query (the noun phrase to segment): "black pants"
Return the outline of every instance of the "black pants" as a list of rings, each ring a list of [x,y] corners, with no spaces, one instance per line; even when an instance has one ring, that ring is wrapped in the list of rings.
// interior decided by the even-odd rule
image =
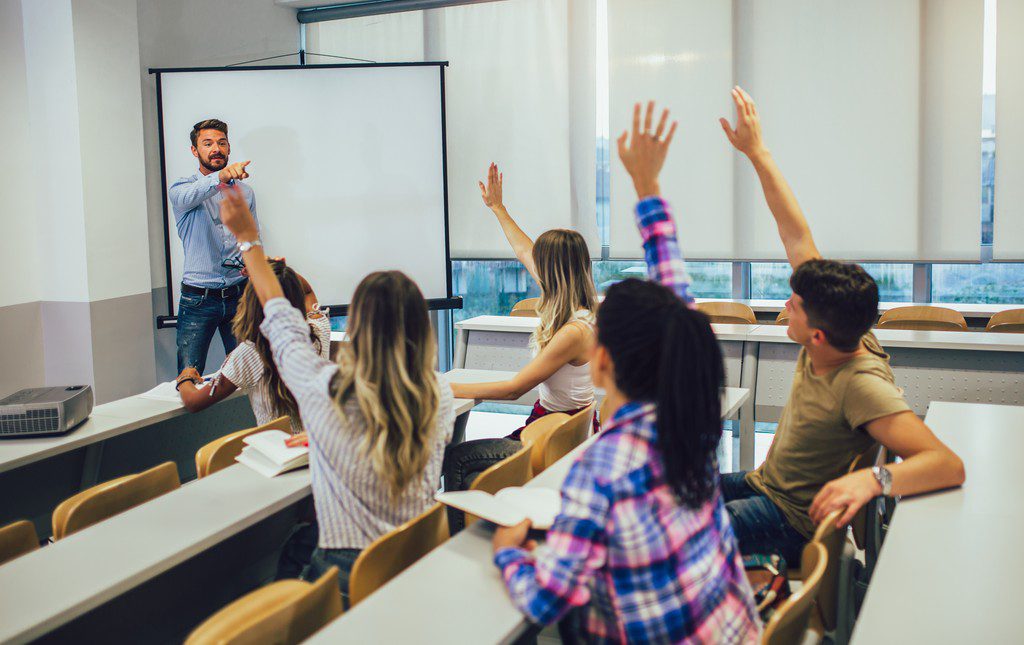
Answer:
[[[474,481],[484,470],[521,450],[523,446],[521,442],[504,438],[474,440],[449,446],[446,450],[442,470],[445,491],[457,491],[468,490]],[[465,525],[463,512],[448,506],[449,529],[452,535],[463,529]]]

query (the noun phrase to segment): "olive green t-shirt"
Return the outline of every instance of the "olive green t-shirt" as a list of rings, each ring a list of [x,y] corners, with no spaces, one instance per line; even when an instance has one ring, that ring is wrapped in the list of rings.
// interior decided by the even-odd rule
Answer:
[[[827,374],[820,376],[814,374],[805,349],[800,352],[789,398],[783,410],[774,439],[764,463],[746,477],[746,482],[773,501],[783,512],[790,524],[808,538],[813,536],[815,527],[807,513],[816,494],[826,483],[846,474],[853,460],[873,445],[874,441],[864,428],[866,424],[879,418],[910,409],[897,385],[886,354],[872,333],[868,333],[862,340],[867,351]]]

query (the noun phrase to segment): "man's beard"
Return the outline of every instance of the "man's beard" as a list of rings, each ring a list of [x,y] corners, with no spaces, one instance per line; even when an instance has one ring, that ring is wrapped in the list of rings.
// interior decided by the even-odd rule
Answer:
[[[210,161],[205,161],[200,157],[200,165],[207,170],[211,172],[218,172],[224,168],[227,164],[227,156],[214,159],[210,159]],[[216,167],[211,164],[216,162],[220,162],[222,164],[218,167]]]

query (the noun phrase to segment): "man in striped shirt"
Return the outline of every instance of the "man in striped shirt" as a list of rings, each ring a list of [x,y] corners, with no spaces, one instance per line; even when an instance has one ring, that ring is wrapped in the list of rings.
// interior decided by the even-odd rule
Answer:
[[[240,181],[249,177],[246,168],[250,161],[228,164],[230,149],[227,124],[217,119],[207,119],[196,124],[190,134],[192,153],[200,163],[196,174],[176,180],[168,191],[178,233],[184,248],[184,263],[177,318],[177,368],[179,373],[188,366],[203,372],[209,347],[215,332],[219,332],[227,355],[238,344],[231,331],[231,323],[247,278],[241,272],[242,264],[237,256],[235,237],[222,225],[220,217],[220,185],[239,185],[254,216],[256,212],[254,191]]]

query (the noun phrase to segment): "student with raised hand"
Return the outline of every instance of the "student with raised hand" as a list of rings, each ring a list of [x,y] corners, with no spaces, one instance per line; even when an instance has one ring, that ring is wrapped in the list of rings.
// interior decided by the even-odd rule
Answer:
[[[546,548],[535,550],[527,540],[528,521],[514,528],[498,528],[493,536],[494,556],[515,605],[535,624],[559,623],[564,642],[678,642],[745,643],[757,641],[761,626],[719,489],[715,453],[722,431],[720,392],[724,377],[722,357],[708,318],[694,308],[673,222],[656,182],[676,126],[667,129],[667,110],[652,133],[653,104],[649,104],[641,130],[639,103],[635,109],[632,135],[619,138],[619,156],[632,177],[640,199],[636,212],[651,281],[628,279],[611,287],[597,313],[597,345],[590,364],[594,382],[604,388],[613,414],[602,433],[571,468],[562,486],[562,509],[546,536]]]
[[[255,223],[241,193],[228,188],[221,206],[221,219],[236,238],[256,294],[264,309],[265,319],[259,328],[269,341],[275,366],[297,402],[310,447],[310,465],[314,502],[319,523],[318,546],[303,577],[314,581],[332,565],[340,568],[339,584],[344,602],[348,603],[348,577],[359,552],[375,539],[428,510],[439,486],[444,448],[452,437],[454,421],[453,396],[445,378],[434,371],[437,351],[425,301],[416,283],[398,271],[370,273],[357,287],[352,300],[347,330],[352,346],[344,348],[337,364],[320,356],[309,341],[308,326],[301,311],[285,298],[282,286],[267,263]]]
[[[963,463],[909,408],[889,366],[889,358],[870,331],[878,310],[878,286],[860,265],[822,259],[798,202],[764,143],[757,108],[750,96],[738,87],[731,92],[738,113],[735,129],[723,118],[721,125],[733,147],[747,156],[756,171],[793,270],[790,282],[793,293],[785,305],[790,315],[788,336],[802,346],[791,391],[765,462],[754,472],[723,475],[722,488],[742,553],[780,553],[790,562],[799,562],[802,545],[813,536],[816,525],[836,509],[845,509],[836,523],[844,527],[867,501],[879,495],[910,495],[961,485],[965,478]],[[901,463],[846,473],[853,460],[877,442],[902,459]]]
[[[289,416],[293,435],[302,432],[302,426],[296,401],[284,383],[272,359],[270,345],[260,331],[264,316],[263,307],[251,285],[246,284],[232,323],[232,333],[240,343],[226,358],[218,374],[211,385],[199,389],[202,378],[196,368],[187,368],[177,377],[177,384],[184,406],[191,412],[198,412],[226,398],[240,388],[248,396],[258,425],[263,425],[281,416]],[[306,317],[310,327],[309,339],[319,355],[325,359],[329,358],[330,346],[330,319],[318,306],[315,294],[307,281],[281,260],[270,260],[271,267],[280,284],[285,297],[294,308],[307,312]]]
[[[585,240],[577,231],[555,228],[541,234],[535,243],[522,231],[509,214],[503,203],[503,176],[493,163],[488,170],[487,184],[479,183],[483,201],[494,213],[516,255],[540,287],[541,293],[538,308],[540,322],[530,341],[536,356],[509,381],[466,384],[453,382],[452,387],[455,397],[470,399],[515,400],[536,387],[540,396],[524,426],[549,413],[560,412],[572,415],[594,403],[595,395],[588,362],[595,340],[593,324],[597,299],[591,271],[590,255]],[[519,442],[520,428],[505,439],[486,439],[466,442],[451,448],[445,462],[445,486],[447,490],[460,490],[468,486],[471,476],[522,448]]]

